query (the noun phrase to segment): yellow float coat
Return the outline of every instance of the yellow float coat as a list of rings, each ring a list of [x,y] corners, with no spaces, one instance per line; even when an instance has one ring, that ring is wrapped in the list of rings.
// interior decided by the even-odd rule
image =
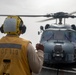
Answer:
[[[18,37],[19,36],[11,36],[13,37],[9,36],[4,36],[6,37],[1,38],[0,43],[0,75],[31,75],[31,72],[29,66],[27,56],[28,58],[27,53],[27,47],[29,43],[29,41],[23,39]]]

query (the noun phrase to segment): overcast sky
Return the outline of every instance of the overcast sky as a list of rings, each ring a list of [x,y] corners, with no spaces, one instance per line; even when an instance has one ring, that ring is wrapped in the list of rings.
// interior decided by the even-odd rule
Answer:
[[[66,12],[70,13],[74,11],[76,11],[76,0],[1,0],[0,3],[0,14],[9,14],[13,15],[11,14],[16,15],[16,14],[19,15],[25,15],[30,14],[30,15],[32,14],[35,15],[33,14],[38,15],[36,14],[41,15],[39,14],[43,15],[51,13],[62,12]],[[25,17],[25,18],[22,17],[23,20],[25,25],[27,26],[27,30],[25,34],[24,34],[20,36],[26,39],[31,40],[33,44],[34,47],[35,45],[35,44],[39,42],[40,38],[40,35],[37,34],[39,30],[39,26],[41,25],[46,26],[44,25],[48,23],[50,24],[56,22],[54,21],[50,21],[41,23],[36,21],[39,21],[43,19],[46,19],[44,18],[29,18]],[[75,23],[76,25],[76,19],[69,19],[68,22],[68,24],[72,24]],[[6,17],[0,17],[0,24],[2,24],[5,18]],[[5,34],[1,34],[0,32],[0,38]]]

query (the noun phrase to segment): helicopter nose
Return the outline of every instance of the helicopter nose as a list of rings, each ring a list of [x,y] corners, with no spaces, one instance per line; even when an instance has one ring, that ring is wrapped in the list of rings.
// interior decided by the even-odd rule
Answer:
[[[63,56],[64,58],[64,53],[63,49],[61,45],[55,45],[53,52],[53,58],[56,60],[62,60]]]

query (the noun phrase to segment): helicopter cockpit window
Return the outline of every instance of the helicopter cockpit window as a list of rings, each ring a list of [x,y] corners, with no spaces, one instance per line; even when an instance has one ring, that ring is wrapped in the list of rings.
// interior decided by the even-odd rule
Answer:
[[[76,32],[74,31],[66,31],[65,34],[66,39],[72,42],[76,42]]]
[[[76,42],[76,32],[73,31],[72,34],[71,40],[72,42]]]
[[[65,38],[70,41],[71,41],[72,34],[71,31],[65,31]]]
[[[45,41],[54,40],[64,40],[74,42],[76,42],[76,32],[75,31],[65,30],[50,30],[52,31],[48,30],[46,31],[44,31],[41,38],[41,41]]]
[[[68,39],[69,41],[68,32],[61,30],[50,30],[52,31],[48,30],[46,31],[44,31],[42,35],[41,41],[45,41],[54,40],[64,40]],[[65,37],[65,35],[66,35],[66,36]]]
[[[55,31],[54,34],[54,39],[57,40],[63,40],[64,38],[63,32],[61,31]]]
[[[42,37],[42,39],[40,40],[45,41],[43,40],[47,41],[53,38],[53,32],[49,30],[45,31],[44,30]]]

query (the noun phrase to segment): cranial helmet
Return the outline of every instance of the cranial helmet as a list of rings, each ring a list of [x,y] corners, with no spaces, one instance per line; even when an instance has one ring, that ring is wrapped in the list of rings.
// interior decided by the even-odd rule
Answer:
[[[21,31],[22,34],[25,33],[26,29],[26,27],[27,26],[23,25],[23,23],[22,19],[18,16],[8,16],[5,20],[3,25],[1,27],[1,31],[2,33],[13,34],[19,34]]]

